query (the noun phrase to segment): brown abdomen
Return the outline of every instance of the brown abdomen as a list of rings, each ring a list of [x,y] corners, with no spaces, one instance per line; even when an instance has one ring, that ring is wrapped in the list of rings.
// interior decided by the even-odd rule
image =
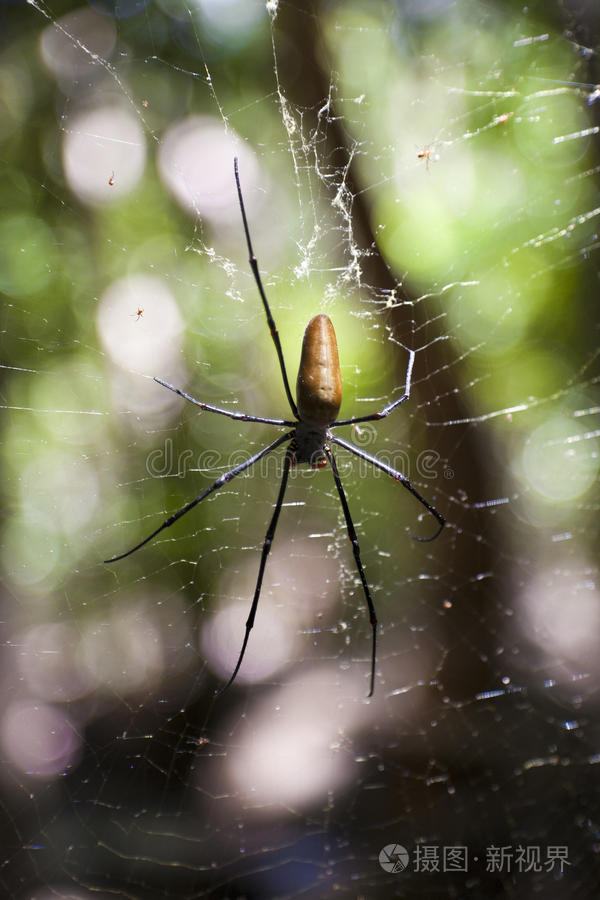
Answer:
[[[297,381],[296,392],[298,411],[302,421],[322,427],[330,426],[337,419],[342,397],[342,386],[335,332],[331,321],[327,315],[319,314],[309,321],[304,334],[301,358]]]

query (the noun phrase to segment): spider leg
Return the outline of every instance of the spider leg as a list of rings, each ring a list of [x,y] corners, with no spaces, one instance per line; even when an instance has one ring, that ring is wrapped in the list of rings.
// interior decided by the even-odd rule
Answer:
[[[162,531],[172,525],[208,496],[265,456],[274,450],[285,441],[291,439],[294,433],[288,432],[260,451],[247,460],[222,475],[210,486],[199,495],[165,520],[156,530],[134,547],[122,554],[106,560],[105,563],[112,563],[120,560],[134,553],[150,541]]]
[[[245,627],[245,633],[240,653],[234,670],[227,684],[217,693],[222,694],[234,682],[243,660],[250,632],[253,627],[259,600],[265,568],[281,509],[287,484],[292,456],[292,451],[288,448],[285,458],[282,478],[274,512],[267,530],[263,546],[257,581],[250,611]]]
[[[335,459],[330,449],[325,444],[324,451],[330,463],[334,479],[339,495],[346,523],[347,532],[351,543],[358,573],[361,581],[369,613],[369,618],[372,630],[372,647],[371,670],[369,697],[373,695],[375,674],[376,652],[377,620],[375,610],[361,560],[358,540]]]
[[[256,258],[252,246],[240,182],[237,156],[234,160],[234,172],[243,224],[249,255],[249,262],[266,314],[268,324],[278,357],[285,390],[290,407],[295,418],[299,418],[296,404],[292,396],[287,375],[283,354],[278,332],[269,306],[260,275]]]
[[[394,409],[402,404],[409,399],[413,366],[415,357],[415,350],[409,350],[409,359],[406,376],[405,389],[404,393],[401,397],[389,404],[380,411],[373,414],[342,420],[335,421],[330,427],[336,427],[342,425],[357,424],[362,422],[379,420],[389,415]]]
[[[175,387],[158,377],[153,377],[156,382],[197,406],[203,410],[223,415],[232,419],[250,422],[255,422],[283,426],[294,426],[296,422],[280,419],[259,417],[246,414],[239,411],[233,411],[222,409],[206,403],[197,400],[180,389]]]
[[[335,427],[345,425],[357,424],[363,422],[379,420],[386,417],[397,407],[409,399],[409,394],[405,393],[404,395],[391,403],[382,410],[373,414],[342,420],[337,420],[328,427]]]
[[[413,535],[413,539],[422,542],[427,542],[432,541],[438,537],[444,527],[446,520],[412,485],[409,479],[404,475],[351,443],[336,437],[330,434],[329,439],[333,442],[345,448],[355,455],[370,463],[403,485],[434,517],[438,521],[439,526],[435,533],[429,537],[421,537]]]

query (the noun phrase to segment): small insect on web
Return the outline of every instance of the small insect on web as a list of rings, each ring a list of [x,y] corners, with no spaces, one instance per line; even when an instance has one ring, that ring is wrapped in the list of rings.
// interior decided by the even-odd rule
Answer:
[[[428,145],[422,148],[418,148],[417,157],[419,160],[425,159],[425,166],[427,171],[429,170],[430,162],[437,160],[440,157],[436,154],[434,155],[434,149],[432,145]]]
[[[419,541],[431,541],[438,537],[445,524],[445,519],[413,486],[405,475],[349,442],[333,435],[330,429],[383,419],[410,397],[410,382],[408,378],[404,394],[378,412],[346,419],[337,419],[342,397],[342,387],[336,338],[332,322],[326,314],[317,314],[306,326],[296,387],[296,400],[292,397],[279,335],[266,296],[251,242],[236,158],[234,162],[234,173],[250,265],[263,305],[271,335],[278,357],[284,387],[294,420],[259,417],[236,411],[226,410],[200,401],[157,377],[155,381],[201,409],[240,421],[268,424],[289,429],[270,444],[237,466],[224,473],[196,497],[166,519],[157,529],[128,551],[104,561],[111,564],[134,553],[189,512],[199,503],[287,441],[281,482],[274,510],[263,544],[256,585],[240,653],[233,672],[223,691],[233,683],[241,666],[257,611],[266,564],[282,506],[291,465],[306,463],[315,469],[330,464],[367,607],[372,631],[372,641],[369,696],[374,692],[376,657],[377,619],[373,602],[361,560],[358,539],[330,443],[336,444],[369,463],[402,484],[437,520],[438,527],[431,537],[412,537]]]

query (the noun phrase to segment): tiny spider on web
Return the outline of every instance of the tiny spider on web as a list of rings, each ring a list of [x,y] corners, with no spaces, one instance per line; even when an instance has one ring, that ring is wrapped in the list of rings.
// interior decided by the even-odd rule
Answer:
[[[376,657],[377,619],[371,594],[361,560],[357,536],[331,444],[336,444],[379,469],[403,486],[428,510],[438,523],[435,533],[429,537],[412,536],[414,540],[426,542],[436,539],[445,525],[445,519],[413,486],[404,474],[349,442],[333,435],[331,429],[385,418],[396,408],[410,398],[410,369],[414,355],[412,351],[405,393],[378,412],[346,419],[337,419],[342,397],[342,386],[336,338],[332,323],[326,314],[317,314],[307,325],[303,340],[295,401],[291,392],[279,336],[266,296],[251,242],[236,158],[234,162],[234,173],[250,265],[263,305],[268,325],[278,358],[285,392],[294,420],[260,417],[220,408],[200,401],[157,377],[155,381],[203,410],[219,414],[238,421],[261,423],[290,429],[267,446],[221,476],[192,500],[170,516],[148,536],[129,550],[105,561],[111,564],[134,553],[189,512],[199,503],[281,445],[287,443],[280,486],[272,517],[264,540],[255,590],[238,659],[231,677],[221,692],[233,683],[241,666],[258,607],[265,567],[281,510],[291,466],[305,463],[314,468],[331,467],[368,612],[372,633],[369,698],[374,692]]]
[[[144,312],[143,308],[138,307],[135,313],[130,316],[136,318],[136,321],[139,321],[142,316],[143,318],[143,312]]]

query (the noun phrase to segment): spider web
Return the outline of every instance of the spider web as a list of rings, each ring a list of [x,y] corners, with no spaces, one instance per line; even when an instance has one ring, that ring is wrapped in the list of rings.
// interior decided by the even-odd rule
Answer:
[[[598,892],[598,528],[598,96],[598,13],[591,5],[459,3],[215,2],[75,6],[36,1],[5,8],[0,70],[3,189],[0,284],[3,294],[4,523],[2,545],[2,894],[8,898],[374,897],[596,897]],[[101,561],[135,545],[222,474],[277,438],[282,430],[201,412],[151,380],[156,375],[212,405],[261,416],[290,418],[278,365],[249,266],[233,178],[236,154],[253,242],[293,386],[304,326],[318,311],[329,314],[337,332],[344,389],[341,417],[369,414],[410,391],[410,399],[383,421],[340,430],[339,435],[405,473],[448,522],[433,544],[410,540],[433,533],[435,521],[398,483],[335,447],[379,621],[376,692],[369,700],[369,620],[331,471],[294,468],[266,570],[257,618],[236,683],[218,697],[237,660],[282,468],[282,449],[236,478],[131,557],[106,567]]]

